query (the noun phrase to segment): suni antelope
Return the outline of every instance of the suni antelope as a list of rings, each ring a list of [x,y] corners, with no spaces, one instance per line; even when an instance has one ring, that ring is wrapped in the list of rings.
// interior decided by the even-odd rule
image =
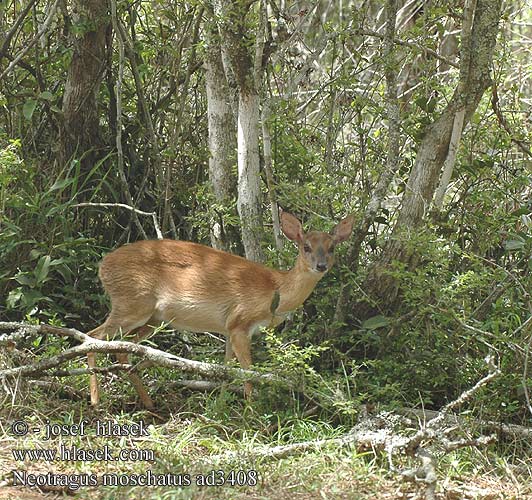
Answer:
[[[235,255],[192,242],[165,240],[140,241],[120,247],[105,257],[100,265],[99,276],[111,302],[111,312],[104,323],[88,334],[96,338],[112,338],[118,333],[135,333],[135,342],[151,334],[152,328],[147,326],[168,323],[174,328],[198,332],[213,332],[227,335],[226,361],[235,355],[243,369],[251,366],[250,338],[260,327],[277,325],[304,302],[334,262],[334,247],[350,236],[353,225],[353,215],[348,216],[339,223],[330,234],[316,231],[305,233],[299,220],[288,212],[281,212],[281,227],[286,237],[297,244],[299,252],[295,266],[289,271],[272,269]],[[130,372],[129,377],[145,407],[153,409],[153,402],[138,376]],[[96,405],[100,399],[96,374],[90,376],[91,403]],[[128,363],[128,353],[117,354],[118,362]],[[95,353],[88,353],[89,367],[95,367]],[[245,386],[245,394],[249,395],[252,387],[248,382]]]

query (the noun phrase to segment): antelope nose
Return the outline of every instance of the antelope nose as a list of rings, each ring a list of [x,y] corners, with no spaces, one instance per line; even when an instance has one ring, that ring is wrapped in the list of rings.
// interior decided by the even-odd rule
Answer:
[[[327,265],[323,263],[318,263],[316,266],[317,271],[322,272],[323,272],[327,271]]]

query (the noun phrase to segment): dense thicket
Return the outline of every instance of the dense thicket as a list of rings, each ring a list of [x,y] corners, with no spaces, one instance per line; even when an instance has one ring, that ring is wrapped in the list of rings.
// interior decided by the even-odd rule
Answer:
[[[353,211],[359,224],[351,242],[338,251],[338,265],[326,276],[302,310],[284,326],[284,339],[299,346],[321,346],[310,362],[325,378],[338,376],[346,392],[362,400],[440,405],[478,379],[485,369],[484,357],[492,355],[505,375],[479,397],[478,404],[494,416],[521,421],[529,412],[528,392],[532,385],[526,366],[531,342],[532,257],[530,117],[532,63],[529,52],[531,9],[523,2],[398,1],[395,11],[374,1],[322,2],[252,2],[216,0],[211,3],[173,1],[142,2],[6,0],[0,3],[0,314],[3,319],[44,321],[88,330],[103,320],[108,308],[96,278],[98,261],[106,251],[131,240],[156,237],[151,218],[117,207],[75,206],[79,203],[124,203],[157,216],[165,236],[213,244],[274,265],[288,265],[294,258],[292,247],[275,239],[277,205],[299,215],[309,227],[329,230],[342,217]]]

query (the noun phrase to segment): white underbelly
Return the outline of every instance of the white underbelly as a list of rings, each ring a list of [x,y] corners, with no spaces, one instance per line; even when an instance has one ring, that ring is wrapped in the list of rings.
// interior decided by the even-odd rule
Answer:
[[[197,332],[202,332],[206,331],[225,334],[226,332],[225,322],[226,322],[224,311],[219,304],[190,302],[182,300],[162,300],[158,302],[152,319],[157,322],[163,322],[168,323],[177,330],[185,330]]]
[[[229,334],[226,328],[226,324],[228,311],[226,306],[221,303],[194,300],[181,297],[168,296],[159,300],[156,305],[154,313],[152,317],[152,322],[163,322],[169,324],[176,330],[186,330],[196,332],[211,332],[225,334]],[[258,332],[261,328],[274,327],[284,321],[291,312],[276,314],[273,318],[270,316],[253,324],[249,329],[250,336]]]

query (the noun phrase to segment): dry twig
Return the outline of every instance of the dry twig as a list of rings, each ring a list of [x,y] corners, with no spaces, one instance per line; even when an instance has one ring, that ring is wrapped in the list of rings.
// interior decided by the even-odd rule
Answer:
[[[108,353],[115,353],[124,352],[138,355],[153,365],[179,370],[188,373],[194,373],[210,378],[232,379],[247,380],[253,382],[277,382],[289,388],[291,384],[284,379],[271,374],[262,374],[255,371],[210,363],[201,362],[179,357],[157,349],[127,341],[110,341],[95,339],[75,329],[62,328],[45,325],[31,325],[23,323],[12,323],[0,322],[0,330],[15,330],[14,335],[0,335],[0,343],[11,341],[11,336],[18,338],[30,337],[45,333],[60,335],[75,339],[82,343],[58,354],[34,363],[8,369],[0,370],[0,380],[12,377],[33,377],[48,376],[48,371],[74,359],[78,358],[91,352]],[[72,372],[73,375],[92,373],[91,369],[84,369],[80,372]],[[18,334],[20,330],[25,331],[24,335]]]

